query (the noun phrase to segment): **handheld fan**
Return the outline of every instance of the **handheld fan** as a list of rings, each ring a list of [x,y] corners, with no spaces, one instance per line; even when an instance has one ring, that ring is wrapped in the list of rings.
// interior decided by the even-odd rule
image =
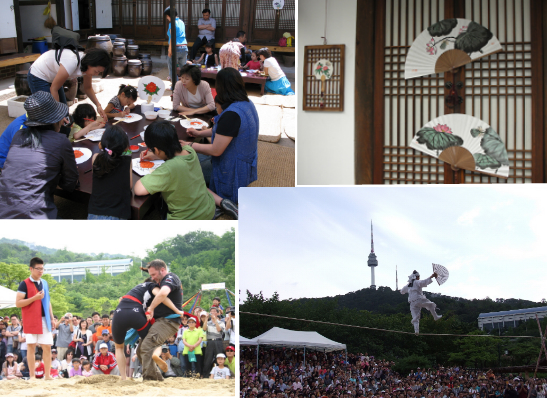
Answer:
[[[447,281],[449,277],[449,273],[447,269],[443,266],[438,264],[432,264],[433,270],[433,272],[437,273],[437,278],[436,278],[438,285],[442,285],[443,284]]]
[[[429,122],[419,130],[409,146],[452,165],[453,170],[464,169],[503,178],[509,178],[509,162],[507,152],[504,144],[499,136],[493,128],[478,118],[462,114],[447,114],[439,117]]]
[[[325,59],[321,59],[315,63],[313,68],[313,72],[317,79],[321,80],[321,90],[320,107],[324,107],[325,84],[326,80],[332,78],[333,69],[333,65],[329,60]]]
[[[146,76],[138,80],[138,91],[140,99],[146,100],[148,104],[152,101],[157,103],[161,98],[165,90],[165,85],[163,81],[159,78],[155,76]]]
[[[150,174],[165,162],[162,160],[154,160],[152,161],[142,160],[139,158],[132,158],[132,169],[138,174],[142,176]]]
[[[485,27],[475,22],[465,19],[447,19],[436,23],[425,30],[415,39],[408,52],[405,64],[405,79],[413,78],[452,70],[478,59],[503,50],[499,40]]]
[[[122,121],[123,121],[126,123],[131,123],[136,122],[142,119],[142,115],[135,113],[131,113],[125,116],[116,117],[113,119],[118,121],[112,124],[116,124]]]
[[[91,131],[85,135],[86,138],[92,141],[101,141],[102,137],[102,136],[104,133],[105,129],[104,128],[102,129],[96,129],[92,131]]]

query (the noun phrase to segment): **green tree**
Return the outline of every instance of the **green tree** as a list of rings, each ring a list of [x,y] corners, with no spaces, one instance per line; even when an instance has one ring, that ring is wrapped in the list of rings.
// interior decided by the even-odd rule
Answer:
[[[495,364],[498,358],[498,346],[495,338],[491,337],[465,337],[456,340],[457,349],[448,355],[448,360],[450,364],[464,365],[470,367],[487,367]],[[474,331],[468,334],[471,336],[476,336],[481,335],[486,336],[486,333],[481,331]]]
[[[7,264],[3,262],[0,262],[0,285],[4,286],[16,292],[20,283],[30,276],[30,274],[28,265],[20,264]],[[48,283],[51,302],[54,314],[58,314],[66,312],[69,308],[69,304],[67,300],[65,286],[57,282],[48,274],[42,276]],[[0,315],[4,316],[14,313],[21,315],[21,308],[8,308],[10,309],[0,310]]]

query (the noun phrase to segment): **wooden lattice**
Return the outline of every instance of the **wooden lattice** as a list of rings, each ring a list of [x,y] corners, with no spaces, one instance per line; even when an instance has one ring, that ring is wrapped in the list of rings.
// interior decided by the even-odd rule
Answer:
[[[345,45],[320,45],[318,46],[305,46],[304,65],[303,110],[338,111],[343,111],[344,107],[344,75]],[[333,65],[333,72],[331,78],[325,81],[325,91],[323,99],[324,107],[320,107],[321,99],[321,80],[317,79],[313,71],[314,64],[322,59],[328,59]]]
[[[531,13],[529,0],[505,0],[499,1],[478,0],[465,2],[464,13],[453,16],[472,20],[486,27],[496,34],[504,50],[466,65],[463,69],[463,87],[457,91],[463,100],[461,113],[474,116],[490,124],[505,143],[510,163],[510,174],[507,180],[483,175],[476,172],[464,171],[464,183],[532,183],[532,85],[532,70]],[[376,76],[384,81],[382,97],[376,98],[375,113],[384,114],[382,156],[382,180],[377,179],[375,183],[394,184],[436,184],[445,182],[445,172],[444,163],[408,147],[410,142],[418,130],[427,122],[441,115],[455,112],[445,107],[445,97],[448,93],[445,84],[448,78],[442,73],[415,79],[404,80],[404,69],[407,52],[415,37],[431,24],[446,18],[445,5],[453,2],[446,0],[385,0],[383,69],[378,69]]]
[[[465,17],[481,24],[496,32],[504,51],[467,65],[465,71],[465,104],[466,113],[487,121],[496,129],[506,146],[510,164],[510,175],[508,180],[500,179],[465,171],[465,183],[527,183],[532,182],[532,68],[532,33],[530,23],[531,13],[529,0],[502,1],[489,4],[485,0],[468,5],[465,10]]]
[[[131,0],[122,0],[122,24],[125,25],[131,26],[134,24],[133,17],[133,1]]]

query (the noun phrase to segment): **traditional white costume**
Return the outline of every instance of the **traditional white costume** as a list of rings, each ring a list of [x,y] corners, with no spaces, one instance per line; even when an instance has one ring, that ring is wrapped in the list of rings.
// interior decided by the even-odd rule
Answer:
[[[416,334],[419,334],[419,324],[421,313],[421,308],[425,308],[430,311],[436,321],[443,316],[437,314],[435,310],[436,308],[436,304],[427,299],[423,293],[422,288],[432,283],[431,277],[424,280],[417,280],[416,278],[420,276],[418,272],[414,271],[409,277],[409,284],[403,287],[400,291],[401,295],[408,293],[408,299],[410,306],[412,317],[412,322]]]

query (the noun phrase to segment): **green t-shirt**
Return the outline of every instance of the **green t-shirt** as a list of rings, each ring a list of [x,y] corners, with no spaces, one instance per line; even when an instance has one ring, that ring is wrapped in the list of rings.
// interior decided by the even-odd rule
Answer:
[[[215,212],[215,203],[212,194],[207,190],[197,153],[189,146],[184,146],[183,149],[187,150],[190,154],[178,156],[168,160],[150,174],[142,177],[140,181],[150,194],[154,194],[160,191],[168,207],[168,219],[189,219],[212,220]]]
[[[70,142],[74,142],[74,134],[83,129],[78,125],[75,123],[73,123],[70,133],[68,139],[69,137]]]
[[[197,343],[197,342],[201,336],[202,332],[198,329],[196,327],[193,331],[189,329],[185,330],[183,333],[183,339],[189,344],[193,344]],[[202,352],[201,345],[199,345],[194,349],[194,353],[197,355],[202,355]],[[184,346],[183,355],[184,355],[188,354],[189,350],[189,349],[186,345]]]
[[[232,376],[235,377],[235,362],[236,364],[235,356],[233,356],[231,364],[230,362],[227,357],[224,364],[230,371]]]

